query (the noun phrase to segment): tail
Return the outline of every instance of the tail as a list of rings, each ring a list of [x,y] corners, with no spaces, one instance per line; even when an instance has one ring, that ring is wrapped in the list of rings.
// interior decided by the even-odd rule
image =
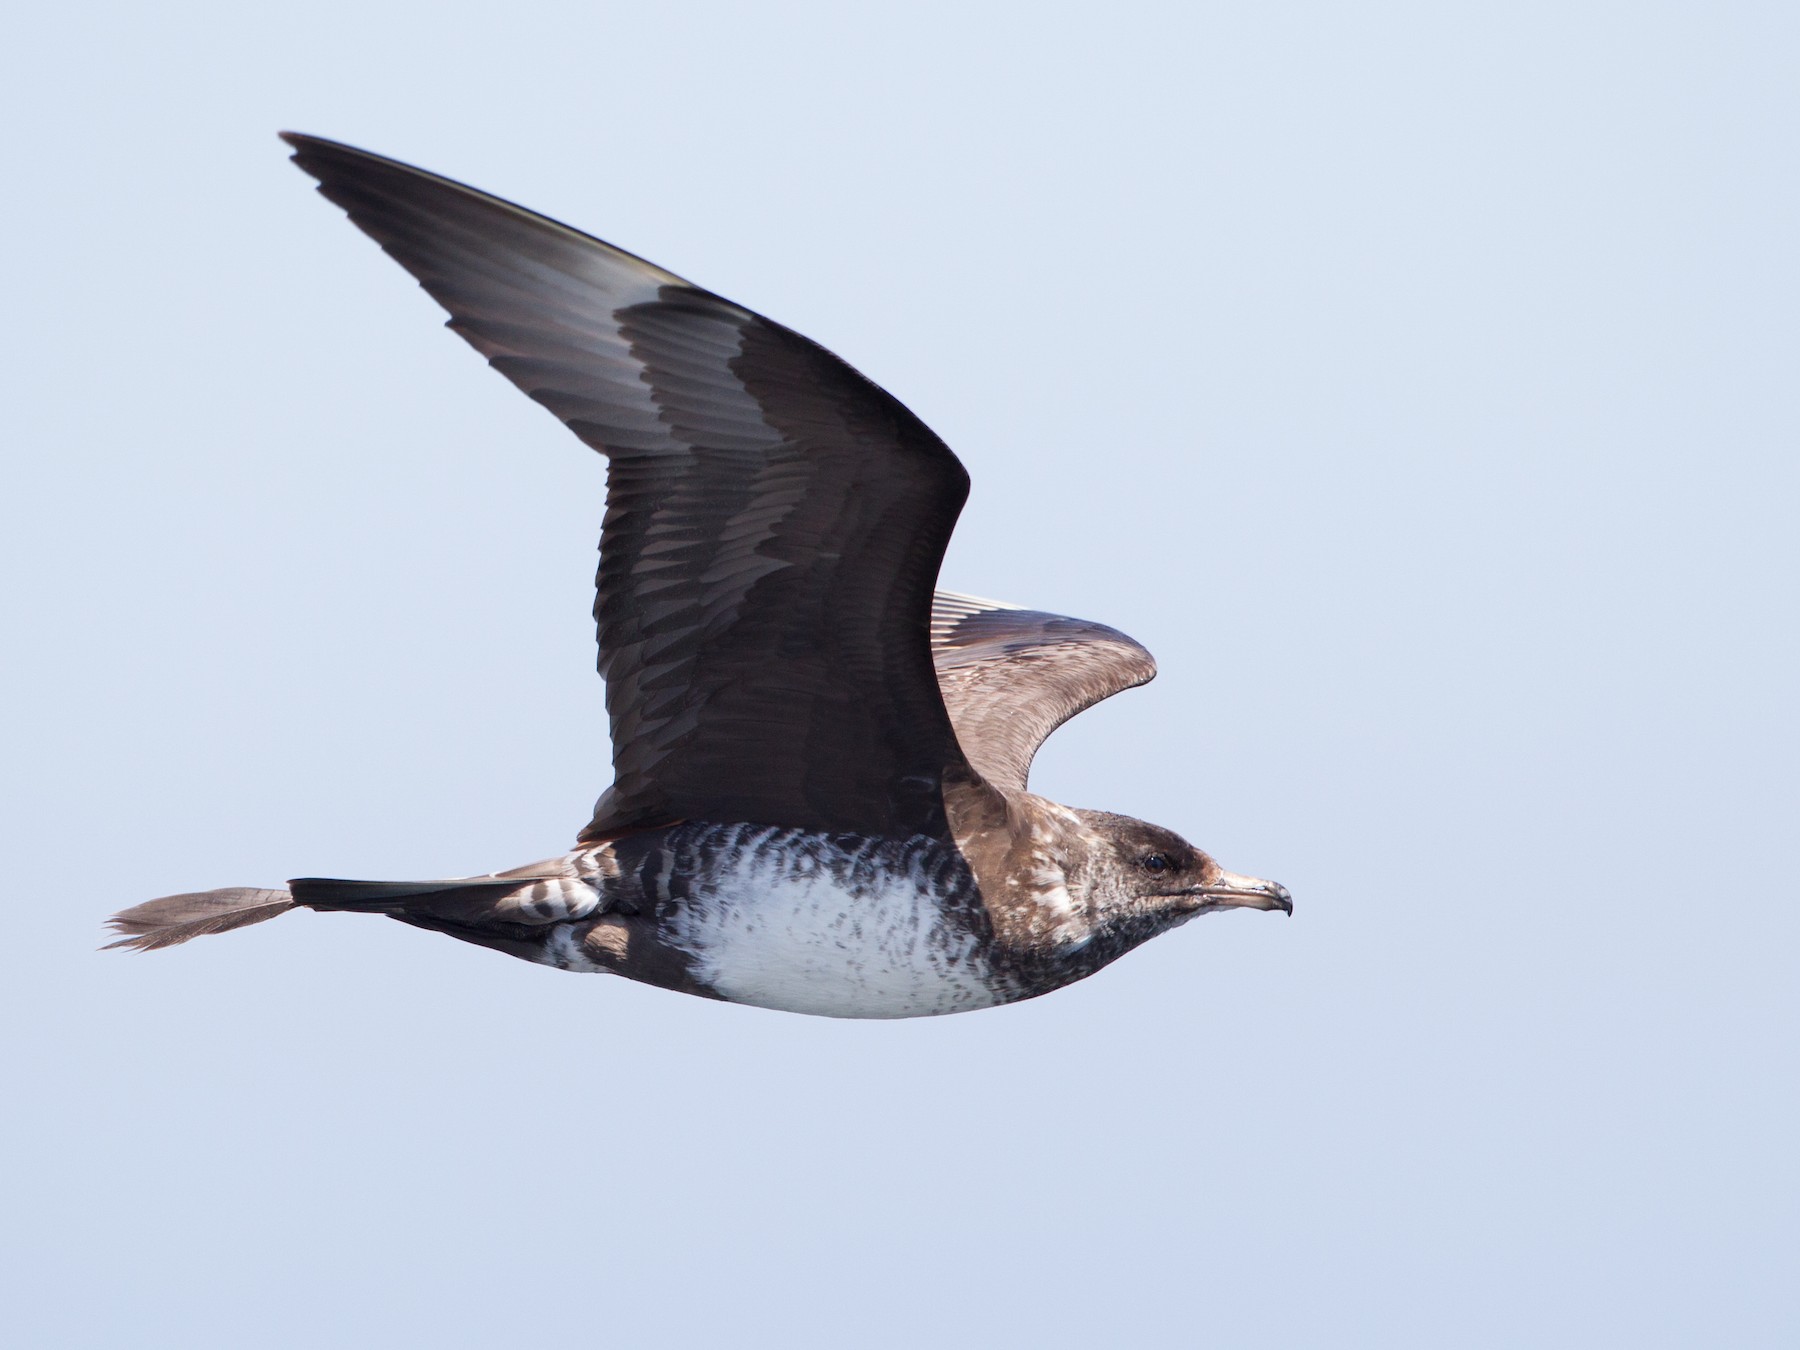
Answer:
[[[230,888],[158,898],[122,911],[108,922],[122,937],[106,947],[154,950],[271,919],[297,906],[318,910],[375,913],[518,954],[527,954],[542,942],[543,926],[590,915],[601,901],[594,887],[571,872],[565,859],[554,859],[503,875],[415,882],[388,882],[309,878],[295,879],[284,889]]]
[[[109,927],[123,936],[106,947],[149,951],[179,944],[194,937],[223,932],[274,918],[294,907],[295,901],[288,890],[239,887],[161,897],[126,909],[109,920]]]

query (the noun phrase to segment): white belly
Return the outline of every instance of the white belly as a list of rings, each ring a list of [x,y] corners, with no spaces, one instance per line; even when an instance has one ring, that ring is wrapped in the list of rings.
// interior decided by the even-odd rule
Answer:
[[[943,1014],[984,1007],[999,1001],[984,980],[985,966],[973,937],[940,926],[937,905],[911,876],[854,893],[814,860],[762,854],[746,858],[682,906],[672,938],[693,960],[693,972],[727,1000],[781,1010],[848,1018],[898,1018]]]

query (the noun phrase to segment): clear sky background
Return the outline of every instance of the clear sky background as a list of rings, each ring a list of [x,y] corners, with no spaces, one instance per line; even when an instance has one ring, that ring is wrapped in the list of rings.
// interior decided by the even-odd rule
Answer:
[[[1800,19],[1793,4],[413,5],[39,5],[11,16],[0,69],[5,184],[5,885],[0,1340],[16,1346],[1790,1346],[1800,1342],[1800,904],[1793,872],[1796,802]],[[1297,914],[1207,918],[1046,1000],[933,1022],[834,1024],[554,972],[379,920],[307,914],[155,956],[95,953],[108,912],[165,892],[317,874],[400,878],[490,871],[565,848],[609,775],[588,613],[603,464],[438,327],[442,314],[285,161],[278,127],[335,136],[464,179],[589,229],[821,340],[895,392],[959,451],[976,484],[944,573],[947,585],[1114,623],[1157,652],[1163,675],[1058,733],[1033,783],[1052,797],[1165,822],[1237,868],[1289,884]]]

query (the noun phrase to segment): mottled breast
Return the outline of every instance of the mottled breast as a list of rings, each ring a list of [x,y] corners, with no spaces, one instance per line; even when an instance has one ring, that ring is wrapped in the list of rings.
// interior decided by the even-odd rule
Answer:
[[[782,1010],[838,1017],[894,1018],[953,1013],[1005,1001],[990,979],[990,935],[973,878],[957,850],[932,838],[872,839],[752,826],[690,826],[671,832],[646,891],[660,899],[660,926],[665,940],[688,955],[693,976],[726,1000]]]

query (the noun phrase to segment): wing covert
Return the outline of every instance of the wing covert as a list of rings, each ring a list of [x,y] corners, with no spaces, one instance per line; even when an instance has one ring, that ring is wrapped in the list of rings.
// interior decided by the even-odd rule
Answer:
[[[933,657],[940,686],[964,755],[984,780],[1004,791],[1024,791],[1033,757],[1045,739],[1065,721],[1117,692],[1149,682],[1157,672],[1153,656],[1133,639],[1105,625],[942,591],[934,596],[931,624]]]

